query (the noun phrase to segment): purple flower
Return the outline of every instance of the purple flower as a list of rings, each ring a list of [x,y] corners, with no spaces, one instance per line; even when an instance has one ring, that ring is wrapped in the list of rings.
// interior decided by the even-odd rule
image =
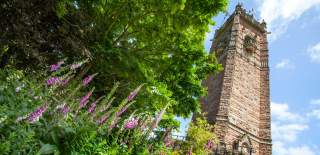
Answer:
[[[58,70],[60,67],[60,65],[56,64],[52,64],[50,67],[50,71],[52,72]]]
[[[79,109],[83,108],[89,101],[88,100],[92,94],[92,91],[88,92],[85,96],[83,96],[80,102],[80,104]]]
[[[96,107],[96,103],[95,102],[91,104],[88,110],[89,113],[93,113],[94,112]]]
[[[167,148],[171,146],[171,141],[167,141],[166,143],[165,141],[165,144]]]
[[[112,122],[109,127],[109,132],[115,127],[118,122],[120,118],[121,117],[116,117]]]
[[[207,144],[205,144],[205,149],[211,150],[213,148],[214,144],[212,141],[213,140],[208,140]]]
[[[131,120],[130,120],[127,122],[126,123],[124,126],[126,129],[131,129],[135,128],[138,124],[138,120],[134,118]]]
[[[108,118],[110,114],[109,112],[107,113],[100,118],[97,122],[100,126],[101,125],[106,122],[106,121]]]
[[[61,81],[62,86],[63,85],[67,85],[70,79],[71,78],[68,78]]]
[[[66,115],[70,110],[69,106],[68,106],[64,103],[65,104],[61,104],[57,106],[56,107],[55,109],[62,113],[64,115]]]
[[[67,114],[70,110],[70,109],[66,104],[61,110],[61,111],[63,115],[67,115]]]
[[[64,65],[64,61],[61,61],[56,64],[52,64],[50,67],[50,71],[52,72],[58,70],[61,66],[63,63]]]
[[[90,75],[85,78],[84,77],[83,84],[84,86],[89,85],[87,84],[91,82],[91,80],[98,74],[92,74],[94,75]]]
[[[151,130],[151,131],[157,127],[159,122],[161,121],[162,117],[166,110],[167,105],[166,107],[162,109],[153,121],[152,123]]]
[[[61,81],[59,77],[52,77],[48,79],[46,83],[47,83],[48,86],[57,84],[61,83]]]
[[[47,109],[48,108],[48,104],[46,102],[45,104],[39,107],[33,112],[29,114],[27,118],[29,122],[30,121],[32,123],[33,123],[39,120],[39,119],[42,115]]]
[[[89,113],[91,113],[95,111],[96,105],[103,97],[98,98],[95,102],[94,100],[93,104],[92,102],[88,110]]]
[[[127,110],[127,108],[131,105],[129,104],[125,105],[125,106],[121,108],[121,110],[116,113],[117,118],[118,117]]]
[[[128,99],[128,102],[132,101],[135,97],[143,85],[144,84],[141,85],[135,89],[135,90],[130,93],[127,99]]]
[[[128,97],[128,100],[129,102],[132,101],[137,94],[137,93],[138,92],[134,91],[130,93]]]

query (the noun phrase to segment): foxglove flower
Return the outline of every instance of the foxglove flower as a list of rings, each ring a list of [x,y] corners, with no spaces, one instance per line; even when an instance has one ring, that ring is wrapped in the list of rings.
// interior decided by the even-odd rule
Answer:
[[[80,102],[80,104],[79,109],[83,108],[89,101],[90,96],[92,95],[92,91],[88,92],[85,96],[83,96]]]
[[[67,85],[70,79],[71,78],[68,78],[63,80],[62,79],[61,83],[63,86]]]
[[[74,64],[73,63],[70,67],[71,70],[74,70],[80,67],[85,63],[87,62],[87,60],[83,60],[85,61],[78,62]]]
[[[168,142],[165,142],[165,144],[167,148],[171,146],[171,142],[170,141],[166,141]]]
[[[130,93],[128,97],[128,100],[129,102],[132,101],[137,94],[137,93],[138,92],[134,91]]]
[[[211,150],[213,148],[214,144],[212,141],[213,140],[208,140],[207,144],[205,144],[205,149]]]
[[[50,67],[50,71],[52,72],[58,70],[61,66],[63,63],[64,65],[64,61],[61,61],[56,64],[52,64]]]
[[[48,108],[48,104],[46,102],[45,104],[39,107],[33,112],[29,114],[27,118],[29,122],[33,123],[39,120],[39,119],[42,115],[47,109]]]
[[[93,78],[98,74],[96,72],[95,74],[87,76],[88,77],[84,78],[83,83],[84,86],[87,86],[89,82],[90,83],[91,82]]]
[[[126,129],[131,129],[135,128],[138,124],[138,120],[134,118],[133,119],[128,121],[124,126]]]
[[[100,118],[97,122],[100,126],[101,125],[105,123],[108,118],[110,114],[109,112],[107,113]]]
[[[52,77],[47,80],[47,85],[50,86],[51,85],[60,84],[61,81],[59,77]]]
[[[166,139],[165,142],[165,144],[167,148],[171,146],[171,141],[168,139]]]
[[[151,130],[151,131],[157,127],[159,122],[161,121],[163,115],[166,110],[166,106],[165,108],[163,108],[153,121],[152,123]]]
[[[88,110],[89,113],[93,113],[94,112],[96,107],[96,103],[95,102],[91,104]]]
[[[70,109],[66,104],[61,110],[62,113],[65,117],[67,114],[70,110]]]
[[[125,105],[125,106],[121,108],[121,110],[116,113],[117,118],[118,117],[127,110],[130,105],[131,104],[129,104]]]
[[[120,118],[121,117],[116,117],[112,122],[109,127],[109,132],[115,127],[118,122]]]
[[[130,93],[127,99],[128,99],[128,102],[132,101],[135,97],[143,85],[144,84],[141,85],[135,89],[135,90]]]
[[[95,102],[94,100],[93,104],[92,102],[88,110],[89,113],[91,113],[95,111],[96,105],[103,97],[98,98]]]
[[[52,64],[50,67],[50,71],[52,72],[57,70],[61,67],[57,64]]]

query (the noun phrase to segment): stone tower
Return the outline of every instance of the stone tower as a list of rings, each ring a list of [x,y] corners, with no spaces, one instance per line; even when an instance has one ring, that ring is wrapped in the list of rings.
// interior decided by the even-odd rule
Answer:
[[[266,24],[264,21],[260,23],[253,18],[241,5],[237,5],[234,12],[221,27],[215,32],[215,36],[211,48],[211,52],[215,53],[219,61],[223,66],[224,70],[216,76],[209,77],[204,83],[208,88],[208,96],[202,100],[202,111],[206,112],[208,117],[208,121],[215,124],[215,132],[221,144],[231,151],[236,152],[240,150],[246,154],[263,155],[271,155],[272,152],[270,118],[269,76],[268,57],[268,48]]]

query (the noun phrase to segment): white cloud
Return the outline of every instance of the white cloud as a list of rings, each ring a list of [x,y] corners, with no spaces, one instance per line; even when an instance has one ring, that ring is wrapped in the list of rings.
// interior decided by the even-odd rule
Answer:
[[[269,31],[271,31],[270,39],[273,40],[277,39],[281,34],[285,32],[290,22],[297,19],[305,12],[314,6],[319,5],[320,5],[320,0],[289,0],[291,1],[283,0],[260,0],[261,5],[260,5],[259,9],[260,13],[260,17],[266,21],[268,25]]]
[[[316,151],[312,149],[308,146],[305,145],[293,147],[289,147],[285,146],[285,144],[279,141],[275,141],[274,143],[273,141],[273,149],[276,155],[316,155]]]
[[[320,42],[318,43],[313,46],[308,48],[307,52],[312,62],[320,63]]]
[[[274,119],[280,121],[293,121],[302,120],[302,116],[299,115],[289,111],[289,107],[288,104],[284,103],[281,103],[271,102],[271,113]]]
[[[295,142],[297,139],[298,134],[307,129],[308,129],[308,125],[303,123],[288,123],[276,122],[272,122],[272,138],[275,140],[286,142]]]
[[[273,153],[276,155],[315,155],[315,151],[310,148],[310,147],[306,145],[294,146],[290,146],[291,143],[297,142],[301,133],[309,128],[309,127],[302,115],[295,113],[291,111],[289,105],[286,103],[281,103],[271,102],[271,107],[272,121],[271,125],[273,144]]]
[[[276,64],[275,68],[280,69],[294,69],[294,67],[295,67],[289,59],[283,59],[278,63]]]
[[[320,119],[320,107],[317,106],[320,106],[320,99],[312,99],[310,102],[311,105],[315,105],[312,111],[308,113],[307,114],[308,117],[315,117],[316,119]]]
[[[300,133],[305,130],[309,128],[302,116],[296,113],[290,111],[289,106],[289,105],[285,103],[281,103],[271,102],[271,107],[272,121],[271,125],[272,131],[272,138],[279,141],[284,142],[292,142],[296,141],[297,138]]]
[[[315,105],[320,105],[320,99],[312,99],[310,102],[310,104]]]
[[[310,113],[306,114],[310,117],[314,117],[318,119],[320,119],[320,109],[316,109],[312,110]]]

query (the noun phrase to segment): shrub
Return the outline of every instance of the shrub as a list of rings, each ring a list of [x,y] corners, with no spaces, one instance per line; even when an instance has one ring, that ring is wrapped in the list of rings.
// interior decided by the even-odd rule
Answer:
[[[51,65],[49,71],[44,71],[40,74],[30,76],[19,70],[7,68],[0,71],[0,154],[90,154],[149,154],[163,149],[163,142],[157,138],[148,136],[158,124],[165,110],[164,108],[154,119],[154,113],[142,113],[130,108],[143,85],[139,86],[135,89],[125,98],[116,103],[114,94],[120,83],[115,83],[114,86],[108,94],[102,96],[95,92],[95,88],[90,88],[90,83],[98,74],[94,74],[85,76],[85,60],[74,64],[68,65],[61,62]]]

